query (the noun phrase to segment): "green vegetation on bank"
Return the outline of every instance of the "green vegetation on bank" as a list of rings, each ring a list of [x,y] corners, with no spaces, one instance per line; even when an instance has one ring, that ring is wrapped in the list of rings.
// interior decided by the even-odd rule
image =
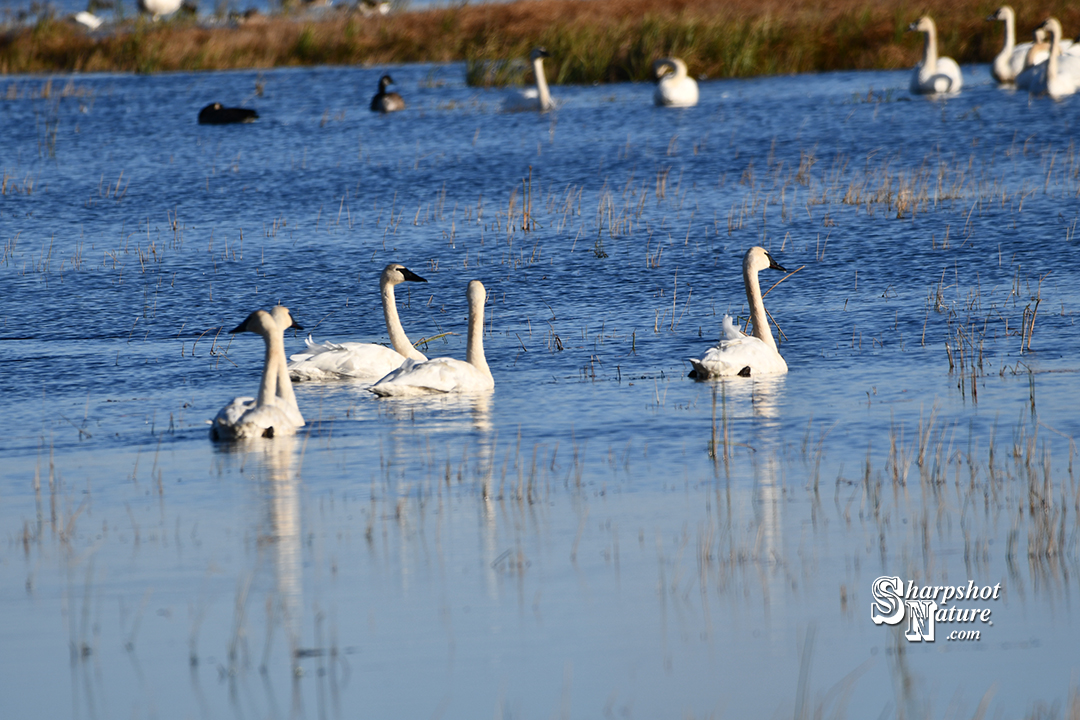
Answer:
[[[124,22],[112,33],[92,34],[70,21],[52,18],[0,34],[0,74],[23,73],[125,71],[142,73],[313,65],[468,61],[473,81],[501,82],[520,73],[484,72],[505,60],[526,57],[531,46],[543,44],[553,55],[546,63],[550,81],[558,84],[648,80],[653,59],[667,55],[683,57],[693,75],[715,78],[854,69],[892,69],[914,65],[920,55],[922,38],[904,31],[928,7],[899,0],[839,0],[825,6],[814,0],[522,0],[506,4],[466,5],[370,17],[354,11],[331,12],[317,20],[288,16],[262,16],[230,26],[206,27],[184,18],[155,23],[141,18]],[[984,21],[999,3],[980,0],[958,0],[930,10],[938,25],[940,50],[962,63],[987,62],[1001,49],[1004,29],[1001,23]],[[1055,0],[1037,10],[1016,5],[1018,42],[1027,39],[1032,28],[1052,13],[1061,20],[1067,34],[1080,30],[1080,4]]]

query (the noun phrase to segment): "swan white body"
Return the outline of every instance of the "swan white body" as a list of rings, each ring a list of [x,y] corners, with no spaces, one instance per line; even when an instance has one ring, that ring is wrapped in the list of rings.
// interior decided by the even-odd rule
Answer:
[[[396,305],[394,287],[404,281],[427,282],[400,264],[390,263],[383,271],[380,278],[383,314],[393,349],[378,344],[357,342],[336,343],[328,342],[317,344],[308,336],[306,352],[291,355],[288,371],[293,380],[304,381],[346,378],[375,381],[403,364],[407,358],[422,362],[428,358],[413,347],[401,324]]]
[[[681,59],[675,58],[664,58],[654,62],[653,67],[654,75],[657,79],[657,86],[654,92],[654,102],[656,106],[671,107],[690,107],[698,104],[699,94],[697,81],[687,75],[687,67]]]
[[[152,15],[153,19],[156,20],[162,16],[174,13],[181,7],[182,0],[137,0],[137,6],[141,12]]]
[[[554,103],[551,97],[543,67],[543,58],[551,56],[542,46],[532,50],[530,57],[535,75],[536,87],[522,90],[506,97],[503,103],[503,111],[547,111],[554,108]]]
[[[468,285],[469,319],[466,362],[450,358],[438,358],[422,362],[408,361],[369,388],[374,393],[380,396],[409,396],[438,393],[463,393],[488,391],[493,389],[494,381],[485,357],[482,340],[486,292],[484,286],[478,280],[472,280]]]
[[[283,334],[286,326],[296,326],[286,308],[276,308],[273,315],[261,310],[254,311],[239,327],[232,329],[232,333],[251,332],[261,335],[267,347],[258,398],[236,397],[220,411],[211,423],[210,435],[212,440],[236,440],[259,437],[272,437],[296,434],[296,429],[306,424],[299,410],[286,373]],[[281,319],[276,321],[274,315]]]
[[[778,351],[769,326],[758,279],[759,270],[776,269],[786,272],[763,248],[754,246],[748,250],[743,259],[743,277],[753,325],[753,335],[747,336],[735,327],[729,314],[724,316],[723,325],[724,336],[718,346],[709,348],[701,359],[688,359],[693,368],[693,375],[700,380],[721,377],[741,376],[748,377],[783,374],[788,371],[787,364]]]
[[[1070,54],[1063,54],[1060,45],[1062,29],[1058,19],[1048,18],[1040,28],[1048,33],[1050,38],[1050,48],[1047,59],[1035,67],[1028,89],[1035,94],[1045,94],[1055,99],[1076,93],[1080,80],[1080,57]]]
[[[91,30],[95,30],[103,24],[103,19],[87,11],[82,11],[77,13],[73,16],[75,21]]]
[[[925,37],[923,60],[914,69],[909,90],[914,94],[942,94],[959,92],[962,86],[962,75],[958,65],[951,57],[938,57],[936,27],[930,16],[924,16],[909,26],[909,31],[922,32]]]

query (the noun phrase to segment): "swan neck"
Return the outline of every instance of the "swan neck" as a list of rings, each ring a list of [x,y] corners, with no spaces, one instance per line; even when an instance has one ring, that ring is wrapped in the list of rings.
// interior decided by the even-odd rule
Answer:
[[[1050,46],[1049,57],[1047,63],[1047,80],[1057,76],[1059,68],[1059,64],[1058,55],[1060,51],[1060,43],[1059,34],[1055,28],[1050,27]]]
[[[401,324],[396,305],[394,285],[387,280],[380,280],[384,318],[393,349],[401,355],[422,361],[427,358],[417,351],[409,340]]]
[[[1015,37],[1015,17],[1010,9],[1005,15],[1005,49],[1011,52],[1015,47],[1016,40]]]
[[[484,316],[485,312],[483,294],[470,300],[466,362],[490,376],[490,370],[486,361],[483,345]]]
[[[768,321],[763,301],[758,278],[758,272],[744,267],[744,282],[753,326],[752,335],[765,343],[775,351],[776,347]]]
[[[275,354],[273,361],[276,366],[276,397],[282,401],[287,407],[295,411],[302,421],[302,418],[289,375],[283,339],[284,329],[274,335],[279,339],[272,350]]]
[[[924,71],[931,73],[935,73],[938,56],[937,47],[936,28],[932,24],[929,29],[925,31],[925,38],[923,67]]]
[[[548,109],[551,105],[551,98],[543,67],[543,59],[539,57],[533,60],[533,66],[541,109]]]
[[[274,405],[277,393],[278,375],[277,360],[279,356],[284,357],[283,337],[278,333],[270,332],[264,336],[265,346],[264,366],[257,401],[258,406]]]

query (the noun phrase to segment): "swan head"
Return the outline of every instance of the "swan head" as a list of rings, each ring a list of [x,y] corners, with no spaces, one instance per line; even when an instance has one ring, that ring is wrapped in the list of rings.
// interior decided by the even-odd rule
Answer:
[[[787,273],[787,269],[778,264],[768,251],[759,246],[755,246],[748,249],[744,257],[743,264],[744,273],[756,273],[762,270],[769,269],[778,270]]]
[[[550,53],[543,46],[538,46],[533,49],[530,54],[530,61],[535,62],[539,59],[551,57]]]
[[[652,66],[654,82],[659,82],[666,75],[670,74],[677,77],[683,77],[687,76],[687,69],[685,64],[680,58],[662,58],[655,61]]]
[[[302,330],[305,328],[293,318],[288,308],[281,305],[277,305],[271,309],[271,315],[280,330],[284,331],[288,329],[293,329]]]
[[[928,15],[924,15],[914,22],[909,25],[908,30],[910,32],[917,32],[930,33],[935,31],[935,25],[932,19]]]
[[[986,18],[987,21],[1006,21],[1011,18],[1015,19],[1015,14],[1010,5],[1004,5],[1000,7],[993,13]]]
[[[1043,34],[1039,39],[1039,43],[1045,41],[1047,35],[1051,36],[1051,42],[1053,38],[1061,39],[1062,35],[1062,29],[1059,21],[1053,17],[1048,17],[1034,32]]]
[[[386,74],[381,77],[379,81],[379,85],[380,91],[384,92],[389,85],[394,84],[392,77]]]
[[[265,337],[270,333],[277,329],[277,325],[271,314],[261,310],[256,310],[249,315],[242,323],[235,328],[229,331],[231,335],[245,332],[249,332],[261,335]]]
[[[384,269],[381,275],[380,284],[396,285],[402,282],[408,281],[413,282],[427,282],[427,280],[414,273],[401,264],[395,263],[390,263]],[[362,275],[360,279],[363,283]]]
[[[467,293],[467,297],[470,307],[477,306],[482,307],[486,301],[486,290],[483,284],[478,280],[473,280],[469,282]]]

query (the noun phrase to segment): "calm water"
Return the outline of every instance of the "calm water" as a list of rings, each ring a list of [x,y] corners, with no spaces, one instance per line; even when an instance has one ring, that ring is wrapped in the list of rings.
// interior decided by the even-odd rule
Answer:
[[[908,73],[854,73],[704,83],[696,109],[656,110],[649,85],[556,88],[558,113],[501,114],[499,94],[465,87],[461,65],[200,74],[7,78],[0,102],[0,244],[0,387],[5,395],[0,490],[0,690],[12,715],[95,717],[538,717],[969,716],[984,702],[1002,717],[1065,709],[1076,671],[1077,484],[1073,474],[1080,273],[1074,97],[1058,104],[996,89],[983,68],[967,68],[967,90],[946,102],[907,97]],[[386,341],[376,283],[382,266],[399,261],[430,281],[398,288],[403,323],[413,339],[452,333],[429,344],[427,354],[464,357],[467,280],[482,279],[488,290],[486,350],[497,384],[491,397],[382,401],[350,382],[296,386],[308,425],[298,437],[226,447],[209,442],[206,423],[232,396],[256,392],[263,349],[256,336],[225,334],[253,309],[283,302],[318,339]],[[716,341],[724,312],[746,316],[740,257],[758,243],[795,273],[767,296],[791,373],[782,379],[694,383],[686,360]],[[870,621],[871,583],[882,574],[934,585],[1002,585],[979,641],[918,642]],[[257,124],[200,128],[196,112],[213,100],[257,108]],[[411,106],[385,118],[365,110],[380,75],[388,69]]]

